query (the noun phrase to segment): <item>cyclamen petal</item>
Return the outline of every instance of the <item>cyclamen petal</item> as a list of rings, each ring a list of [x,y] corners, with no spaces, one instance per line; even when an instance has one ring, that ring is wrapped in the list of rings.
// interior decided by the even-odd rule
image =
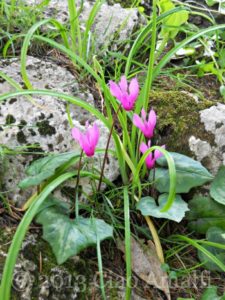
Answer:
[[[111,81],[109,83],[110,87],[110,91],[112,95],[118,99],[120,102],[122,98],[122,96],[121,89],[119,87],[115,82]]]
[[[127,80],[125,76],[122,76],[121,79],[117,85],[114,81],[109,81],[110,91],[112,95],[118,99],[121,103],[123,108],[128,111],[132,110],[138,97],[139,91],[139,85],[137,79],[135,78],[132,79],[129,85],[128,86]]]
[[[146,118],[146,113],[143,107],[141,111],[141,116],[144,121]]]
[[[146,165],[148,169],[150,169],[154,167],[155,165],[155,158],[152,159],[152,153],[151,153],[147,156],[146,161]]]
[[[148,147],[143,141],[140,146],[140,152],[144,154],[148,149]]]
[[[139,86],[138,82],[136,78],[133,78],[130,83],[129,88],[130,100],[132,101],[136,101],[137,98],[139,93]]]
[[[91,142],[92,142],[94,146],[96,146],[98,142],[100,134],[98,126],[97,126],[95,122],[93,126],[91,129]]]
[[[163,156],[163,154],[160,150],[156,149],[154,152],[154,157],[156,160],[161,157]],[[165,149],[165,145],[164,145],[162,146],[160,147],[164,149]]]
[[[95,123],[92,128],[90,125],[84,133],[83,133],[78,130],[77,128],[73,128],[72,131],[72,136],[80,145],[83,150],[88,157],[93,156],[95,152],[95,148],[98,142],[100,136],[98,127]]]
[[[156,124],[157,118],[157,116],[154,110],[152,108],[149,114],[148,123],[151,124],[152,127],[154,128]]]
[[[145,137],[149,139],[153,137],[157,117],[155,111],[152,109],[149,114],[148,120],[147,121],[147,116],[145,111],[143,108],[141,111],[141,117],[137,117],[137,115],[134,115],[133,121],[134,125],[140,129],[144,135]]]
[[[126,93],[128,88],[128,85],[127,80],[125,76],[122,76],[120,82],[119,81],[119,86],[121,90],[121,91]]]
[[[87,156],[92,156],[94,154],[87,134],[85,135],[86,134],[81,134],[80,143],[80,145],[83,150]]]
[[[71,133],[72,133],[72,137],[77,141],[80,143],[80,138],[81,132],[76,128],[72,128]]]
[[[147,157],[145,161],[147,168],[150,169],[154,167],[155,165],[156,160],[162,156],[164,155],[159,151],[161,150],[156,150],[152,152],[147,156]],[[151,141],[149,141],[147,146],[144,142],[141,143],[140,148],[140,152],[144,154],[146,151],[150,149],[151,145]],[[163,145],[162,148],[165,148],[165,145]]]
[[[133,117],[133,124],[137,127],[142,131],[144,130],[144,125],[140,117],[136,114],[134,114]]]

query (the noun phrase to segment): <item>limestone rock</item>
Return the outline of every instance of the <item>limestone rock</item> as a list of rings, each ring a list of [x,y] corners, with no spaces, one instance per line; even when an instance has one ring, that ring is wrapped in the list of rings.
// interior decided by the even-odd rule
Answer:
[[[225,165],[225,105],[221,103],[217,103],[217,104],[207,109],[200,111],[200,117],[201,121],[204,125],[206,131],[214,135],[214,141],[211,145],[206,141],[200,139],[196,139],[194,136],[190,137],[189,142],[190,148],[201,162],[204,158],[204,160],[213,174],[216,174],[220,165],[223,164]]]
[[[120,4],[109,5],[105,3],[103,3],[96,17],[92,28],[90,37],[94,39],[94,44],[91,45],[98,48],[104,49],[113,44],[115,46],[113,47],[114,51],[117,47],[119,42],[128,40],[135,29],[138,25],[140,20],[137,8],[132,8],[128,9],[122,8]],[[63,23],[67,22],[69,18],[68,5],[68,1],[55,0],[51,0],[46,7],[43,13],[46,18],[54,18]],[[81,6],[81,1],[76,1],[77,9],[79,12],[79,18],[82,25],[82,29],[85,29],[85,24],[94,5],[95,1],[86,1],[88,0],[84,1],[83,0],[81,12],[80,10]],[[25,0],[30,5],[34,5],[39,3],[42,1],[32,0]]]
[[[27,199],[31,194],[31,190],[25,192],[18,189],[17,185],[20,180],[25,177],[24,170],[30,163],[39,154],[51,152],[59,153],[75,150],[80,151],[79,145],[71,138],[71,132],[66,113],[66,103],[60,99],[56,99],[50,96],[44,96],[36,95],[32,98],[22,97],[12,98],[0,104],[0,143],[11,149],[24,152],[24,155],[12,155],[5,162],[6,165],[4,169],[2,182],[5,190],[10,191],[9,198],[19,205]],[[28,57],[27,64],[27,69],[29,78],[34,88],[43,89],[50,89],[80,98],[88,102],[89,104],[94,105],[94,100],[92,95],[86,88],[86,92],[81,91],[82,87],[76,81],[73,75],[64,68],[57,65],[49,61],[43,61],[33,57]],[[18,59],[0,61],[0,70],[4,72],[18,83],[23,83],[20,74],[20,64]],[[95,121],[94,116],[82,109],[70,104],[71,116],[74,122],[80,129],[84,129],[84,125],[87,120],[91,122]],[[118,176],[118,166],[115,159],[111,157],[104,174],[112,181]],[[101,132],[101,137],[98,147],[105,148],[108,131],[104,125],[97,121]],[[14,90],[6,81],[1,80],[0,85],[0,93],[5,93]],[[99,170],[102,154],[95,158],[94,165]],[[89,183],[83,186],[87,193],[90,188]],[[112,143],[110,147],[114,147]]]

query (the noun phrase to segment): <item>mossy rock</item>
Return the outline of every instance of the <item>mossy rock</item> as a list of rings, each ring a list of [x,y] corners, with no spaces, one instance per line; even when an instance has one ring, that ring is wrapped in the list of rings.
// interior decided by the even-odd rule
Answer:
[[[214,135],[206,131],[203,124],[201,123],[199,111],[208,108],[214,104],[212,101],[204,100],[200,100],[198,102],[190,95],[185,92],[179,91],[152,91],[150,97],[150,106],[153,107],[156,112],[158,117],[156,129],[157,145],[166,145],[167,150],[172,151],[179,152],[186,155],[192,155],[188,142],[189,138],[193,135],[197,138],[208,141],[212,146],[214,143]]]

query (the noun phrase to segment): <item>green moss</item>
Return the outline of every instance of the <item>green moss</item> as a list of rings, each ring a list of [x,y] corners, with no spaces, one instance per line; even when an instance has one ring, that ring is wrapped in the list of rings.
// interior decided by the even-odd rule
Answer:
[[[57,132],[56,131],[54,127],[50,125],[48,120],[42,120],[44,121],[37,122],[38,132],[39,130],[40,135],[44,136],[49,135],[53,135]]]
[[[170,151],[174,151],[182,153],[187,155],[191,155],[191,152],[189,148],[188,141],[189,137],[193,135],[197,138],[200,138],[207,141],[212,144],[214,143],[214,136],[211,134],[205,131],[204,126],[201,122],[200,119],[199,111],[207,108],[213,105],[213,102],[205,100],[198,103],[190,96],[182,92],[176,91],[163,92],[161,91],[151,91],[150,102],[151,106],[156,110],[158,117],[156,135],[161,137],[157,142],[158,145],[166,144],[166,148]]]

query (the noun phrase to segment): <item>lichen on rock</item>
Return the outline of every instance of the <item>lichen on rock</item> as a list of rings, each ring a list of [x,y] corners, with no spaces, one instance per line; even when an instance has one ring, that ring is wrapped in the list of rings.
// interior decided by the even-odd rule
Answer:
[[[29,98],[22,96],[5,101],[0,104],[0,123],[3,130],[0,130],[0,142],[13,150],[22,149],[24,153],[10,156],[8,156],[8,165],[2,177],[2,182],[5,191],[10,191],[7,196],[11,199],[19,206],[34,193],[32,189],[25,191],[20,190],[17,186],[20,180],[25,178],[25,169],[34,159],[52,152],[57,153],[69,152],[73,150],[79,152],[81,147],[72,139],[70,127],[66,110],[66,102],[51,96],[36,95]],[[92,106],[94,106],[94,98],[86,86],[86,92],[82,87],[68,70],[50,61],[46,61],[28,56],[27,61],[27,71],[30,82],[35,88],[44,89],[47,84],[51,89],[68,95],[72,95],[85,101]],[[80,130],[84,130],[86,121],[92,122],[96,121],[95,117],[87,111],[78,106],[70,104],[70,113],[74,126],[77,126]],[[0,69],[17,82],[21,82],[20,69],[20,63],[19,59],[10,59],[0,61]],[[118,165],[116,159],[110,155],[109,163],[106,167],[105,174],[111,181],[115,180],[119,173]],[[101,136],[98,147],[103,149],[106,144],[106,140],[108,136],[108,129],[99,121],[97,121],[101,131]],[[4,81],[0,86],[0,92],[3,94],[15,90],[8,82]],[[94,162],[94,167],[100,170],[101,161],[103,154],[97,154]],[[85,178],[82,185],[84,191],[87,193],[91,190],[90,180]],[[74,187],[75,181],[70,184]],[[109,146],[113,148],[113,143]],[[92,161],[90,167],[92,167],[93,163]]]

